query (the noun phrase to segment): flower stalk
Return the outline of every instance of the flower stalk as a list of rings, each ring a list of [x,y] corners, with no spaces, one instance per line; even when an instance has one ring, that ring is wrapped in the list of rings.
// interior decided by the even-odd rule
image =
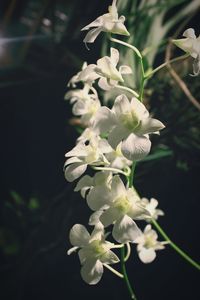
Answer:
[[[130,295],[130,298],[134,300],[137,300],[136,296],[131,285],[127,274],[125,262],[125,245],[122,249],[121,247],[121,267],[124,278],[123,278],[125,282]]]
[[[196,262],[180,248],[173,242],[171,240],[161,227],[156,220],[152,219],[152,223],[158,231],[162,236],[177,253],[190,264],[198,270],[200,271],[200,265]]]

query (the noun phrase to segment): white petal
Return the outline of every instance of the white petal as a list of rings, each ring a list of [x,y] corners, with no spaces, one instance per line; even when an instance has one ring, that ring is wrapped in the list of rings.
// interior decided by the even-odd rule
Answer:
[[[101,77],[98,82],[99,87],[104,90],[107,91],[109,91],[112,87],[113,86],[109,85],[107,79],[105,77]]]
[[[123,65],[121,67],[120,65],[119,72],[122,74],[132,74],[132,70],[129,66]]]
[[[88,153],[86,149],[87,149],[83,143],[80,143],[76,146],[70,151],[65,154],[65,157],[75,156],[79,157],[82,156],[86,156]]]
[[[82,163],[82,160],[77,157],[71,157],[65,161],[64,167],[70,164],[75,163]]]
[[[122,82],[124,81],[120,73],[112,63],[111,59],[107,56],[106,56],[98,60],[97,61],[97,66],[102,75],[103,76],[107,77],[107,78]]]
[[[97,112],[96,116],[95,117],[94,127],[94,131],[98,133],[96,134],[104,133],[108,132],[114,126],[115,122],[113,113],[110,109],[105,106],[102,106]]]
[[[100,280],[102,276],[103,272],[103,266],[102,264],[99,260],[95,261],[97,260],[88,259],[84,264],[81,269],[81,275],[84,281],[89,284],[92,285],[93,285],[97,284]]]
[[[138,254],[140,259],[143,263],[150,263],[156,258],[156,254],[155,250],[151,248],[147,249],[143,247],[141,251],[140,250]]]
[[[100,217],[103,212],[103,210],[99,210],[97,211],[96,211],[90,216],[89,221],[89,225],[93,225],[94,226],[100,222]]]
[[[151,224],[150,224],[146,225],[146,226],[144,230],[144,233],[146,233],[151,230],[152,230],[152,228]]]
[[[133,97],[131,100],[131,110],[137,115],[138,119],[142,120],[143,119],[148,117],[149,115],[149,113],[146,108],[141,101],[140,102],[137,98]]]
[[[83,41],[85,43],[93,43],[97,37],[101,32],[102,31],[102,27],[97,27],[99,28],[92,29],[87,33]]]
[[[122,113],[123,114],[129,112],[131,108],[130,103],[127,97],[123,94],[124,95],[121,95],[116,98],[112,109],[115,113],[117,117],[120,117]]]
[[[104,211],[100,217],[100,220],[106,228],[108,226],[110,225],[119,218],[119,210],[113,207],[108,208],[106,211]]]
[[[196,51],[195,46],[195,42],[197,42],[193,39],[189,38],[182,38],[184,39],[180,39],[172,40],[172,41],[175,45],[184,51],[189,53],[193,58],[197,58],[198,54]]]
[[[79,100],[73,105],[72,111],[74,115],[79,116],[87,113],[87,107],[85,101]]]
[[[90,189],[93,184],[93,178],[87,175],[86,175],[82,177],[79,181],[74,190],[76,192],[81,190],[81,195],[84,199],[86,194],[86,193],[88,190],[89,189]]]
[[[116,221],[116,222],[114,225],[112,233],[113,237],[117,242],[122,243],[132,242],[142,234],[141,231],[136,224],[131,218],[126,215],[124,217]]]
[[[188,28],[190,29],[185,30],[183,34],[183,36],[189,38],[196,39],[196,37],[195,32],[193,28]]]
[[[91,176],[87,175],[86,175],[82,177],[77,184],[74,190],[75,191],[80,191],[82,188],[87,187],[89,188],[90,187],[93,185],[93,178]]]
[[[90,239],[90,235],[85,227],[86,226],[84,226],[80,224],[76,224],[71,228],[69,238],[72,245],[75,246],[82,247],[88,244]]]
[[[87,203],[90,208],[91,209],[95,211],[100,209],[109,203],[108,201],[109,197],[109,191],[107,187],[105,186],[97,186],[90,190],[90,191],[87,197]]]
[[[142,120],[141,119],[141,123],[137,132],[140,134],[145,134],[154,133],[164,128],[165,128],[164,124],[158,120],[153,118],[146,118]]]
[[[114,176],[114,177],[112,181],[111,187],[112,195],[119,197],[122,196],[126,195],[126,191],[127,192],[123,182],[119,176],[118,175]]]
[[[142,206],[140,206],[138,202],[134,203],[133,201],[133,204],[128,213],[128,215],[132,218],[136,220],[143,220],[150,217],[150,215],[149,211]]]
[[[83,248],[79,250],[78,254],[80,261],[81,264],[84,264],[85,261],[90,258],[91,253],[90,250],[89,252],[87,248]]]
[[[100,17],[99,17],[89,24],[88,25],[81,29],[81,31],[88,30],[92,27],[98,27],[102,25],[103,19],[101,15]]]
[[[121,150],[123,155],[128,159],[133,161],[134,160],[140,160],[144,158],[150,151],[151,146],[151,142],[148,137],[144,136],[138,136],[134,134],[130,134],[128,138],[122,142],[122,145]]]
[[[96,223],[91,235],[90,242],[98,240],[100,241],[101,240],[104,238],[104,227],[102,223],[101,222],[97,222],[99,223]]]
[[[108,136],[108,141],[110,145],[111,145],[113,149],[116,149],[119,144],[122,140],[127,138],[127,137],[130,133],[126,128],[120,125],[118,125],[114,127],[111,131]]]
[[[111,264],[118,263],[120,261],[118,257],[113,251],[110,250],[108,251],[103,255],[101,257],[101,261],[102,263]]]
[[[99,142],[99,143],[98,147],[101,152],[104,153],[108,153],[112,151],[112,149],[107,140],[105,139],[101,139]]]
[[[95,71],[96,67],[96,65],[95,64],[92,64],[88,65],[85,69],[80,72],[78,79],[80,81],[86,82],[89,81],[93,81],[100,77]]]
[[[67,181],[71,182],[78,178],[85,172],[87,168],[87,164],[85,164],[75,163],[70,165],[65,169],[64,174],[65,172],[65,177]]]
[[[127,30],[124,24],[120,22],[116,22],[113,27],[112,29],[112,33],[123,35],[130,36],[130,34]],[[122,16],[118,19],[120,20],[121,18],[121,21],[124,21],[124,16]]]
[[[119,60],[119,51],[116,49],[112,47],[111,46],[110,53],[111,51],[111,56],[110,57],[113,64],[115,66],[118,64]]]

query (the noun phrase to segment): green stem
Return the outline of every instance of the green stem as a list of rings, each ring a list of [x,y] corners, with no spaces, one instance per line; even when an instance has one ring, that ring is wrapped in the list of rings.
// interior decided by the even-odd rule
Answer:
[[[136,164],[136,163],[134,160],[132,164],[131,172],[127,179],[128,181],[128,187],[131,188],[133,184],[133,180]]]
[[[136,296],[135,295],[132,287],[129,280],[126,269],[125,262],[125,246],[121,248],[121,266],[123,277],[124,280],[128,289],[131,299],[137,300]]]
[[[139,50],[135,47],[134,46],[122,41],[115,38],[110,37],[110,39],[111,41],[125,46],[133,50],[140,59],[142,59],[142,56]]]
[[[113,268],[109,265],[104,263],[103,265],[109,270],[117,276],[121,278],[125,278],[123,277],[125,276]]]
[[[130,88],[124,86],[118,85],[116,85],[115,88],[120,88],[118,89],[124,90],[129,92],[133,95],[138,98],[139,97],[138,93],[133,90]]]
[[[142,103],[144,90],[145,79],[146,81],[145,75],[143,61],[142,57],[140,58],[141,74],[140,85],[140,89],[139,98],[138,98]]]
[[[138,99],[141,101],[142,101],[143,97],[144,87],[145,79],[146,81],[144,69],[143,59],[142,55],[138,49],[134,46],[120,40],[110,37],[110,39],[112,42],[116,42],[117,43],[125,46],[129,48],[135,52],[135,53],[138,57],[140,61],[141,68],[141,72],[140,87],[140,91]]]
[[[173,242],[172,242],[168,236],[160,226],[157,222],[156,220],[152,219],[152,222],[155,227],[166,241],[169,242],[170,246],[181,256],[188,262],[193,266],[199,270],[200,270],[200,265],[191,258],[183,251]]]
[[[149,78],[150,77],[163,68],[172,63],[176,62],[180,60],[182,60],[190,56],[189,55],[187,52],[187,54],[177,57],[171,60],[167,61],[159,66],[153,70],[148,74],[145,75],[145,79]]]

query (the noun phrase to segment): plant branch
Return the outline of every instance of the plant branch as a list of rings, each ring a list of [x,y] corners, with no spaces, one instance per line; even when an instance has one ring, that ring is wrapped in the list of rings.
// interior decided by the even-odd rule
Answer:
[[[169,244],[178,254],[188,262],[194,267],[200,271],[200,265],[191,258],[173,242],[171,240],[161,227],[156,220],[152,219],[152,223],[159,232],[161,235]]]

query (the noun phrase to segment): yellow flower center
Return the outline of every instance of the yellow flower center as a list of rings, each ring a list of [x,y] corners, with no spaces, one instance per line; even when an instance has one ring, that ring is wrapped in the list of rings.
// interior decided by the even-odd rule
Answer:
[[[97,257],[98,257],[102,255],[106,252],[106,250],[101,241],[99,240],[95,240],[91,242],[90,247],[92,251],[96,258]]]
[[[114,206],[119,210],[119,212],[123,214],[123,215],[127,213],[130,209],[131,204],[130,203],[130,202],[127,197],[119,197],[115,202]]]
[[[124,127],[125,127],[131,131],[133,131],[137,128],[140,123],[140,121],[137,115],[134,111],[132,111],[121,115],[121,122],[123,123]]]

